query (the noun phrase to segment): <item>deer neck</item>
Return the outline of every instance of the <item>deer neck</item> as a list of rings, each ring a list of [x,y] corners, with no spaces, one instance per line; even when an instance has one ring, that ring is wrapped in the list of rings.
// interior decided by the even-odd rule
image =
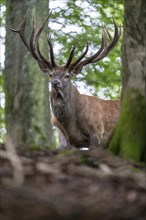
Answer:
[[[51,94],[51,103],[53,112],[55,116],[61,123],[66,120],[66,121],[69,120],[69,122],[71,117],[75,117],[75,113],[76,114],[80,98],[80,96],[81,96],[79,92],[73,84],[72,84],[69,90],[65,91],[66,92],[58,91],[52,91]]]

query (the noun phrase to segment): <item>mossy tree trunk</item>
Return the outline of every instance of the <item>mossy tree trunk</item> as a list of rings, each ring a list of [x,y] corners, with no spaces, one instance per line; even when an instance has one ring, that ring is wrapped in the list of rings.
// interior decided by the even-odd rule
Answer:
[[[123,63],[122,78],[123,82],[122,101],[121,111],[120,118],[117,125],[115,132],[109,146],[109,149],[116,154],[132,159],[136,161],[142,161],[146,160],[146,39],[145,35],[146,21],[146,4],[145,0],[125,0],[124,5],[125,9],[124,28],[123,51]]]
[[[39,26],[42,24],[49,11],[48,6],[48,0],[38,0],[32,1],[26,0],[22,1],[16,0],[6,0],[6,53],[4,77],[5,79],[6,107],[6,126],[7,132],[13,143],[17,146],[28,146],[37,147],[51,146],[53,142],[53,134],[52,127],[50,123],[50,107],[49,103],[48,76],[42,73],[37,64],[33,59],[27,50],[24,46],[18,34],[12,33],[8,28],[18,28],[20,25],[28,8],[31,6],[31,14],[28,20],[28,27],[25,29],[28,34],[27,39],[29,37],[32,29],[32,17],[35,16],[36,25]],[[46,57],[47,55],[47,49],[46,32],[39,41],[42,50],[44,54],[46,48]]]

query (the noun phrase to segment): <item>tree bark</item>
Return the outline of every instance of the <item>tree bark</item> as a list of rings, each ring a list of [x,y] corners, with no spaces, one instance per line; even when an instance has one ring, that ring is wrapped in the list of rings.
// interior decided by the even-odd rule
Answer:
[[[26,28],[26,32],[29,33],[27,37],[29,39],[32,28],[32,18],[34,15],[36,24],[38,27],[43,22],[49,11],[48,6],[48,0],[43,1],[43,5],[41,0],[35,1],[31,1],[27,0],[23,1],[13,0],[7,0],[6,3],[6,55],[4,76],[5,78],[6,107],[6,127],[8,135],[11,139],[15,146],[21,146],[25,145],[33,147],[46,146],[51,146],[53,142],[53,134],[52,127],[50,121],[50,109],[49,100],[48,79],[48,75],[42,74],[37,64],[31,57],[31,56],[24,46],[18,35],[14,33],[10,32],[9,28],[18,28],[20,25],[28,8],[31,6],[31,14],[28,19],[28,24]],[[47,41],[43,40],[45,38],[41,38],[40,42],[41,50],[46,49]],[[45,37],[46,40],[46,34]]]
[[[142,161],[146,159],[146,134],[145,136],[146,128],[146,40],[145,36],[146,24],[146,4],[145,0],[135,1],[137,0],[125,0],[124,3],[125,12],[124,25],[123,51],[123,61],[122,80],[123,84],[122,95],[122,104],[120,118],[117,125],[114,135],[110,144],[108,148],[116,154],[121,155],[127,158],[130,158],[137,161]]]

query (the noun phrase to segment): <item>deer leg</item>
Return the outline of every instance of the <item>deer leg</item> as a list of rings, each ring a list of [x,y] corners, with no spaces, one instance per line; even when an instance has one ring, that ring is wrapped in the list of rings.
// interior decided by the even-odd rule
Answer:
[[[58,129],[59,137],[59,145],[56,147],[61,150],[62,150],[66,148],[67,146],[67,142],[65,137],[62,132]]]
[[[57,148],[61,150],[68,149],[72,149],[73,147],[69,142],[65,136],[61,131],[62,130],[58,129],[59,135],[59,140],[60,142],[58,147]]]
[[[56,127],[58,128],[59,133],[59,137],[60,143],[58,147],[57,148],[61,150],[66,149],[71,149],[74,147],[69,143],[68,138],[64,129],[56,118],[56,117],[53,116],[51,119],[51,123]]]
[[[100,146],[100,140],[98,136],[96,135],[98,134],[91,134],[90,137],[90,142],[89,149],[94,149]]]

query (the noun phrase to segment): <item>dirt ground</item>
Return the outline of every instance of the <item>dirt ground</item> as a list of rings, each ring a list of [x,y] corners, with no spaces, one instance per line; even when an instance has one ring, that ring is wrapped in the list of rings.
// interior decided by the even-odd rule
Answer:
[[[146,220],[146,183],[145,166],[142,164],[137,164],[112,155],[108,152],[99,148],[99,149],[92,151],[84,151],[74,150],[59,152],[48,149],[35,151],[16,152],[14,149],[9,151],[3,146],[1,146],[0,155],[0,176],[1,180],[0,195],[0,220],[7,220],[69,220],[93,220]]]

